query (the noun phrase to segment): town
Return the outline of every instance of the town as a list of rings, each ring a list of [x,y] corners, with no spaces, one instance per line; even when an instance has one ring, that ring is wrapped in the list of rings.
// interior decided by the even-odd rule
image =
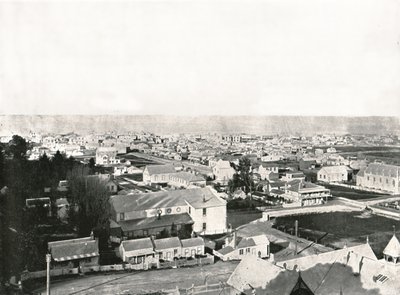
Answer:
[[[85,134],[73,130],[63,134],[38,133],[31,131],[26,134],[4,134],[0,136],[0,152],[1,282],[0,293],[23,294],[123,294],[395,294],[400,287],[400,245],[397,232],[400,228],[400,139],[397,135],[327,134],[303,135],[197,133],[157,134],[145,131],[120,133],[116,130]]]

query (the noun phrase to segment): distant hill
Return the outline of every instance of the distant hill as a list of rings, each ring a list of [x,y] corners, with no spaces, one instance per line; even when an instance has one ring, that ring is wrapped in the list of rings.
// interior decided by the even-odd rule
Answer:
[[[323,117],[293,116],[203,116],[194,117],[182,116],[159,116],[155,115],[147,116],[105,115],[94,116],[76,115],[65,116],[33,115],[0,115],[0,135],[4,135],[9,133],[28,134],[31,130],[40,133],[67,133],[73,131],[80,134],[87,134],[93,132],[99,133],[114,130],[120,133],[131,131],[144,131],[153,132],[158,134],[179,133],[239,133],[262,134],[311,135],[318,133],[353,134],[400,134],[400,117]]]

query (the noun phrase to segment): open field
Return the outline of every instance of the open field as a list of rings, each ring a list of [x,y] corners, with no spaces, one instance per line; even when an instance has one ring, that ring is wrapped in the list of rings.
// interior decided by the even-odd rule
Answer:
[[[228,210],[227,213],[227,224],[231,224],[232,228],[236,228],[240,226],[248,223],[262,217],[262,212],[254,210],[250,211],[232,210]]]
[[[349,246],[355,244],[364,243],[368,235],[372,249],[378,257],[382,257],[382,251],[387,244],[393,232],[393,225],[400,229],[400,221],[395,220],[371,214],[365,211],[363,212],[338,212],[322,214],[315,214],[281,217],[277,218],[275,222],[276,227],[283,230],[284,227],[287,232],[292,232],[294,225],[296,219],[299,222],[300,234],[303,237],[312,239],[321,238],[320,243],[330,246],[337,247],[343,247],[345,243]]]
[[[322,183],[323,186],[331,190],[332,195],[335,197],[342,197],[354,200],[368,199],[377,198],[387,196],[390,194],[377,193],[359,190],[341,186],[333,185]]]

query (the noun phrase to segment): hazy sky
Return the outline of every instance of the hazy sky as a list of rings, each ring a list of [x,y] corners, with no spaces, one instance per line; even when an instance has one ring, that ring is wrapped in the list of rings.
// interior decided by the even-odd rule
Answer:
[[[400,2],[396,0],[329,0],[201,1],[142,1],[67,1],[0,1],[0,114],[152,114],[197,115],[213,114],[230,115],[385,115],[400,116]]]

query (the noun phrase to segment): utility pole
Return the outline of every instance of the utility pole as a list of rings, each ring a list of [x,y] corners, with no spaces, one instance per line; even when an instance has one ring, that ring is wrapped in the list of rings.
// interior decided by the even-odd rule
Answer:
[[[297,255],[298,251],[297,252],[298,242],[298,238],[297,240],[298,234],[298,220],[295,220],[295,251],[294,255]]]
[[[47,275],[46,288],[46,294],[49,295],[50,295],[50,266],[51,258],[51,254],[46,254],[47,271]]]

